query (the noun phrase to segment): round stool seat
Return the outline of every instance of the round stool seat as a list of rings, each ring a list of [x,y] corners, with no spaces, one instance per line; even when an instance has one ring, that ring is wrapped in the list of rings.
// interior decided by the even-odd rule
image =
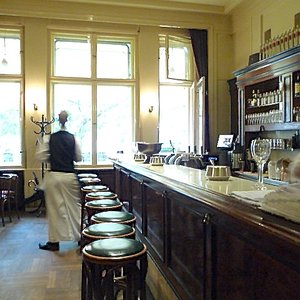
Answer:
[[[98,191],[96,192],[91,192],[86,194],[85,199],[87,201],[89,201],[99,199],[116,199],[118,195],[110,191]]]
[[[88,193],[102,191],[108,191],[108,187],[104,185],[89,185],[87,186],[83,186],[81,189],[83,192]]]
[[[83,236],[93,239],[113,238],[114,237],[126,237],[134,235],[135,231],[135,229],[130,226],[125,224],[115,223],[100,223],[98,224],[93,224],[85,228],[82,232]]]
[[[76,176],[78,176],[78,178],[97,178],[97,174],[91,173],[80,173]]]
[[[97,259],[98,258],[111,259],[115,260],[122,259],[138,254],[140,255],[148,250],[145,245],[139,241],[133,239],[121,238],[111,238],[109,239],[104,239],[95,241],[90,243],[83,248],[83,254],[91,258]]]
[[[117,223],[130,224],[135,222],[136,218],[133,214],[126,211],[106,211],[104,212],[96,213],[91,219],[93,224],[94,223],[112,222]]]
[[[85,204],[86,208],[95,209],[116,208],[121,207],[122,205],[122,203],[117,199],[118,200],[110,199],[98,199],[100,200],[96,200],[90,201]]]
[[[79,182],[83,185],[92,185],[99,184],[101,181],[101,179],[97,178],[93,178],[86,177],[82,178],[79,178]]]

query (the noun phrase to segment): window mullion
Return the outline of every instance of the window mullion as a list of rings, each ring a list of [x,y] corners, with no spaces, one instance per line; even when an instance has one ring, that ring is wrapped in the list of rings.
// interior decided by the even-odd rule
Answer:
[[[97,165],[97,77],[97,45],[97,36],[95,35],[91,35],[91,60],[92,92],[92,138],[93,136],[92,143],[92,165]]]

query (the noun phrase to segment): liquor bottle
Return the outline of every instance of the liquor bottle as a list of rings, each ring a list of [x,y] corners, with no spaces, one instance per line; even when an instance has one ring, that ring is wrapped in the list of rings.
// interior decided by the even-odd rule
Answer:
[[[300,74],[297,74],[294,85],[294,93],[295,97],[300,97]]]

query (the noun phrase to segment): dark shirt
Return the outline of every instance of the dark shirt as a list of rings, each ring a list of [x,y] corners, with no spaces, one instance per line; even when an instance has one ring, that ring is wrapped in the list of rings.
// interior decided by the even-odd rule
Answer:
[[[75,148],[75,140],[74,135],[66,131],[58,131],[58,132],[51,134],[49,143],[50,157],[51,171],[63,172],[72,173],[74,172]]]

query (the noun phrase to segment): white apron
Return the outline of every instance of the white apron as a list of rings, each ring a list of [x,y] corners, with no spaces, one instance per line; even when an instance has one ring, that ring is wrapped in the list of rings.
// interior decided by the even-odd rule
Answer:
[[[44,180],[44,185],[46,208],[48,220],[48,237],[49,242],[70,241],[79,241],[81,236],[80,231],[80,217],[81,213],[80,204],[80,186],[76,174],[72,173],[54,172],[46,172]]]

